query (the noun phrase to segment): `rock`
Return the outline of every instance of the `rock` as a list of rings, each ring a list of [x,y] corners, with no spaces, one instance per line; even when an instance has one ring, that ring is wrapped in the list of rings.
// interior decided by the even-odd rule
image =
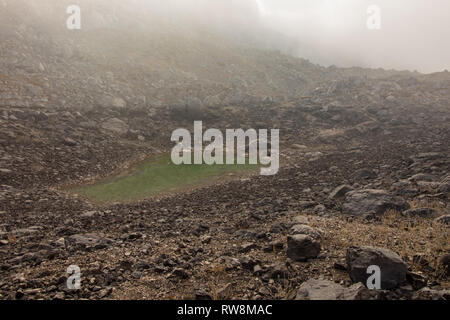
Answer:
[[[266,267],[263,271],[263,278],[267,280],[270,279],[287,279],[289,273],[286,266],[283,264],[279,263],[275,263]]]
[[[417,174],[416,174],[408,179],[410,181],[411,181],[420,182],[418,181],[431,182],[436,181],[436,177],[429,174],[421,173]]]
[[[97,100],[97,105],[98,103],[99,107],[106,108],[110,108],[121,109],[126,108],[127,104],[125,100],[119,97],[115,97],[107,95],[105,96],[99,97]]]
[[[76,234],[71,236],[66,239],[66,246],[72,250],[92,250],[103,249],[111,245],[112,241],[109,239],[103,237],[102,235],[93,233],[86,234]]]
[[[347,185],[341,185],[333,190],[330,194],[329,197],[331,199],[335,199],[342,198],[349,192],[353,190],[353,189],[351,186]]]
[[[309,226],[305,225],[294,225],[290,230],[290,234],[293,235],[300,234],[307,235],[316,240],[320,240],[322,237],[321,232]]]
[[[145,261],[138,261],[135,266],[136,269],[139,270],[145,270],[150,269],[150,264]]]
[[[450,223],[450,215],[445,215],[441,216],[434,220],[437,222],[440,223],[447,225],[449,225]]]
[[[411,157],[411,158],[414,161],[427,160],[435,160],[440,158],[442,156],[438,153],[434,152],[429,152],[431,153],[420,153]]]
[[[450,182],[444,182],[440,184],[438,188],[438,192],[441,193],[449,193],[450,191]]]
[[[417,208],[413,209],[410,209],[403,212],[402,215],[409,217],[430,217],[437,216],[438,214],[437,210],[430,208]]]
[[[315,206],[312,210],[313,213],[317,214],[321,214],[325,212],[326,211],[326,207],[322,204],[318,204],[320,205]]]
[[[127,133],[129,129],[129,126],[123,121],[117,118],[112,118],[101,124],[101,127],[106,130],[122,135]]]
[[[223,256],[219,258],[219,263],[225,266],[226,270],[229,271],[237,268],[241,265],[238,259],[227,256]]]
[[[83,218],[93,218],[99,215],[100,214],[96,211],[86,211],[81,214],[82,219]]]
[[[291,147],[294,149],[301,150],[306,150],[308,147],[304,145],[297,144],[293,144]]]
[[[253,269],[258,263],[257,261],[252,258],[248,256],[244,256],[239,259],[239,261],[244,269],[253,270]]]
[[[55,300],[63,300],[65,299],[65,295],[64,292],[59,292],[55,294],[53,298]]]
[[[246,243],[242,244],[242,245],[240,249],[240,252],[245,253],[246,253],[258,248],[258,246],[256,244],[252,243]]]
[[[209,300],[213,300],[213,297],[207,292],[204,290],[200,289],[195,291],[195,296],[196,300],[205,301]]]
[[[275,252],[273,253],[279,252],[283,250],[284,246],[283,242],[279,241],[273,241],[267,245],[264,249],[263,251],[266,252]]]
[[[358,190],[347,193],[345,201],[342,208],[344,213],[346,213],[360,216],[366,214],[382,214],[391,209],[394,210],[403,211],[410,208],[409,204],[401,197],[391,195],[387,192],[383,190],[366,189],[364,190]]]
[[[189,278],[189,274],[184,269],[180,268],[176,268],[172,271],[172,275],[178,277],[182,279],[187,279]]]
[[[450,254],[446,254],[440,258],[439,263],[440,267],[442,267],[442,273],[447,276],[449,276],[450,274]]]
[[[71,147],[73,147],[77,145],[77,142],[74,140],[70,138],[65,138],[63,142],[64,144],[65,145]]]
[[[42,228],[43,227],[37,226],[33,226],[26,228],[18,229],[11,231],[12,234],[16,236],[26,236],[36,234],[40,232]]]
[[[307,216],[297,216],[293,218],[293,220],[292,225],[307,225],[309,222],[309,220]]]
[[[231,298],[233,286],[232,287],[232,283],[227,283],[224,287],[220,288],[217,292],[217,296],[218,300],[226,300]]]
[[[369,276],[367,272],[368,267],[374,265],[379,267],[381,272],[381,289],[391,289],[395,288],[406,280],[406,275],[407,269],[406,265],[397,254],[387,249],[372,247],[351,247],[347,250],[346,261],[350,277],[354,283],[363,282],[365,285]]]
[[[307,235],[298,234],[296,235],[288,236],[287,241],[287,256],[295,261],[304,261],[310,258],[315,258],[319,255],[321,248],[320,242],[314,239]]]
[[[347,271],[347,266],[343,263],[339,262],[335,262],[333,265],[333,268],[337,270],[343,271]]]
[[[412,299],[415,300],[436,300],[445,301],[449,299],[450,299],[450,290],[446,289],[447,290],[433,290],[427,287],[424,288],[415,293]]]
[[[355,179],[372,179],[376,178],[377,175],[376,174],[373,170],[367,169],[361,169],[356,171],[352,174],[352,178]]]
[[[212,237],[208,235],[204,235],[200,237],[201,242],[204,244],[210,244],[212,240]]]
[[[348,288],[342,286],[331,281],[326,280],[310,279],[302,284],[299,289],[296,296],[295,300],[358,300],[362,299],[362,294],[368,291],[362,283],[355,284]]]
[[[55,244],[57,247],[64,248],[66,247],[66,242],[64,237],[63,237],[59,238],[59,239],[55,241]]]
[[[419,274],[411,272],[407,272],[406,278],[407,280],[412,286],[414,290],[419,290],[426,286],[427,286],[428,279],[425,277]]]
[[[122,108],[126,108],[127,104],[125,100],[121,98],[118,97],[114,97],[111,102],[111,106],[115,108],[122,109]]]

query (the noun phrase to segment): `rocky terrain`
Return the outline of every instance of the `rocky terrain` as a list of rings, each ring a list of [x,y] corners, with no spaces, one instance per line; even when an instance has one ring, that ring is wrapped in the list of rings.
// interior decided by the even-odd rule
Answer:
[[[214,35],[170,32],[155,31],[151,35],[134,33],[131,42],[129,32],[98,26],[74,34],[66,30],[48,29],[48,21],[28,7],[30,18],[24,21],[18,13],[22,1],[0,1],[0,21],[6,21],[8,28],[0,28],[0,299],[381,299],[449,299],[450,148],[450,72],[426,75],[403,71],[328,68],[256,46],[246,46],[227,37],[218,42]],[[215,185],[133,203],[94,204],[68,191],[67,187],[94,181],[148,156],[170,151],[172,129],[192,126],[194,120],[202,120],[207,128],[280,128],[281,171],[275,176],[228,179]],[[369,290],[364,286],[369,265],[379,265],[382,271],[382,290]],[[81,290],[67,289],[68,266],[79,265],[82,275]]]

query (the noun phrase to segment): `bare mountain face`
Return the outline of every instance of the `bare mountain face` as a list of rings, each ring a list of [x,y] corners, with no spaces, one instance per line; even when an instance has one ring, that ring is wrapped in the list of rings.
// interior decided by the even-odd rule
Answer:
[[[171,17],[159,6],[133,11],[128,1],[78,1],[82,9],[82,30],[70,31],[65,27],[67,0],[0,0],[0,269],[0,299],[67,298],[221,298],[268,299],[331,297],[343,299],[448,299],[448,224],[449,204],[450,76],[448,72],[426,75],[409,72],[319,66],[274,50],[274,37],[281,50],[287,41],[238,16],[232,22],[241,27],[228,29],[225,22],[206,24],[191,14]],[[235,177],[214,185],[135,203],[93,204],[79,196],[67,193],[67,186],[85,184],[125,169],[129,164],[171,150],[170,134],[175,127],[191,127],[194,120],[203,120],[207,128],[280,128],[282,168],[274,177]],[[361,266],[375,261],[393,271],[387,289],[374,292],[361,287]],[[74,292],[65,287],[66,268],[75,262],[83,269],[83,289]],[[243,15],[253,22],[251,7]],[[316,292],[318,280],[326,292]]]

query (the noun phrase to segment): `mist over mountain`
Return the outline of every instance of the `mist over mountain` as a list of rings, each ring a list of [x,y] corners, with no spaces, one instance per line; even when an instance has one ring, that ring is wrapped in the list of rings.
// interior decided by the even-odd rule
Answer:
[[[450,296],[449,236],[450,206],[450,72],[442,70],[448,65],[448,0],[378,0],[381,10],[381,30],[368,30],[366,0],[0,0],[0,300],[56,299],[259,300],[307,300],[448,300]],[[245,150],[245,164],[197,163],[191,166],[191,139],[195,149],[220,158],[221,151]],[[219,142],[234,129],[247,135],[237,147]],[[259,174],[269,155],[278,172],[268,176]],[[81,29],[71,29],[77,17],[68,7],[75,4],[81,8]],[[81,287],[73,289],[69,280],[78,274]],[[177,152],[186,156],[182,165],[172,159]],[[249,163],[258,144],[259,162]],[[187,138],[175,141],[180,127]],[[264,132],[270,132],[270,144],[264,145]],[[163,312],[174,315],[166,303]],[[371,279],[380,290],[372,290]]]
[[[374,68],[419,70],[426,73],[441,71],[450,67],[450,43],[446,39],[450,38],[450,23],[447,14],[450,10],[450,4],[444,0],[435,0],[432,5],[426,0],[396,1],[381,0],[374,3],[368,0],[331,1],[327,0],[312,1],[308,0],[299,1],[287,0],[282,1],[266,0],[194,0],[184,1],[180,0],[158,1],[154,0],[114,1],[76,1],[82,10],[82,21],[84,30],[107,28],[116,28],[139,29],[145,32],[165,32],[172,31],[181,34],[191,33],[202,34],[206,32],[230,39],[235,43],[239,43],[277,50],[310,60],[315,63],[345,67],[357,66]],[[4,12],[15,10],[17,18],[22,18],[36,26],[45,26],[55,32],[62,28],[67,18],[64,10],[73,2],[48,0],[38,1],[16,1],[2,0]],[[368,7],[375,4],[380,7],[381,30],[371,30],[367,29],[367,21],[370,15],[367,11]]]

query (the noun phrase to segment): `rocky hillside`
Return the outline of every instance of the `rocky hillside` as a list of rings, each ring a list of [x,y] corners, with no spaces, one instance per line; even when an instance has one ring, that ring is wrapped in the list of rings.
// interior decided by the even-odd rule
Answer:
[[[86,1],[86,27],[78,31],[65,30],[65,1],[0,0],[0,295],[0,299],[110,299],[170,299],[174,298],[221,299],[448,299],[450,158],[450,73],[425,75],[409,72],[316,66],[305,60],[266,49],[259,41],[249,42],[218,31],[166,21],[132,16],[124,5],[112,12],[98,1]],[[204,120],[205,127],[226,128],[281,128],[281,173],[272,177],[236,177],[210,186],[134,203],[94,204],[66,190],[68,186],[88,183],[124,169],[131,163],[171,150],[170,135],[174,128],[192,126],[194,120]],[[364,287],[363,268],[377,263],[385,271],[381,290],[371,291]],[[71,290],[66,287],[67,267],[76,263],[83,273],[81,290]]]

